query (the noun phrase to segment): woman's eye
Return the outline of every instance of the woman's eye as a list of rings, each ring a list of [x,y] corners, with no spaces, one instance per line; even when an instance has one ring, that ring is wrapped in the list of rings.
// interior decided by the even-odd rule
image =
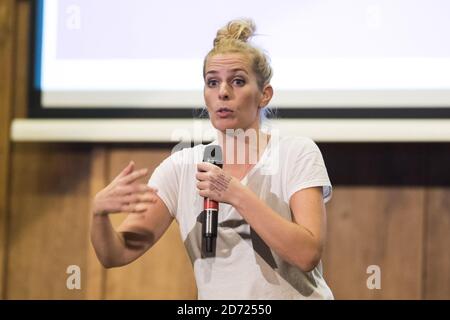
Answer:
[[[217,85],[218,81],[216,80],[207,80],[207,86],[209,87],[213,87]]]
[[[234,79],[233,81],[236,85],[241,86],[243,86],[245,84],[245,80],[237,78],[238,79]]]

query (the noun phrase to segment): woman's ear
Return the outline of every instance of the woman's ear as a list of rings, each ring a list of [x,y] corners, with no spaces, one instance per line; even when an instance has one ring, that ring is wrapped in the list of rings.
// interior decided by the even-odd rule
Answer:
[[[259,105],[259,108],[263,108],[263,107],[267,106],[271,99],[273,95],[273,89],[271,85],[269,84],[267,84],[264,88],[262,92],[262,98]]]

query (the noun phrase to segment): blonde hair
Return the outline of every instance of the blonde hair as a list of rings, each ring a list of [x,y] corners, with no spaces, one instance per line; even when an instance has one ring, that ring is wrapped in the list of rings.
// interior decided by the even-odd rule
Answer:
[[[257,78],[258,87],[262,91],[265,85],[271,82],[270,81],[272,76],[272,69],[270,65],[268,56],[261,50],[248,43],[248,40],[255,34],[256,26],[254,22],[250,19],[239,19],[231,21],[225,26],[218,30],[217,34],[213,42],[213,47],[204,59],[203,70],[203,76],[205,76],[205,72],[206,64],[209,58],[217,54],[238,53],[243,54],[249,57],[251,62],[251,67]]]

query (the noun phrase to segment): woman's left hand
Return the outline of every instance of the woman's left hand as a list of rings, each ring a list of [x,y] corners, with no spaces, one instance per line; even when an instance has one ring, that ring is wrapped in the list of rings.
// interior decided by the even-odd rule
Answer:
[[[237,195],[241,192],[244,186],[236,179],[216,165],[206,162],[197,164],[198,173],[196,173],[197,183],[197,188],[199,191],[199,195],[203,197],[207,197],[215,201],[226,203],[233,205]]]

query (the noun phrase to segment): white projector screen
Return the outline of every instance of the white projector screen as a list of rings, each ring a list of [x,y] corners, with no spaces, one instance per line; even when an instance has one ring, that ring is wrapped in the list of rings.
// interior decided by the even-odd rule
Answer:
[[[252,39],[253,43],[267,51],[271,59],[274,72],[272,83],[275,93],[270,106],[282,111],[287,116],[305,115],[300,110],[309,110],[312,117],[352,115],[348,110],[359,110],[358,114],[403,117],[449,117],[450,111],[450,0],[277,0],[229,0],[222,3],[200,0],[167,0],[163,1],[143,0],[41,0],[34,3],[35,17],[34,53],[31,114],[37,116],[101,116],[145,115],[153,117],[192,117],[192,109],[200,109],[204,106],[202,68],[203,58],[210,49],[217,29],[233,18],[250,17],[256,22],[258,35]]]

